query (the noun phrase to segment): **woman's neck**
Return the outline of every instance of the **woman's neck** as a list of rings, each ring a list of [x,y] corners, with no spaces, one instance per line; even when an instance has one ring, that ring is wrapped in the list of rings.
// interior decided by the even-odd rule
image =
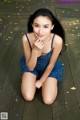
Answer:
[[[52,37],[50,33],[50,35],[48,37],[43,40],[44,45],[48,44]]]

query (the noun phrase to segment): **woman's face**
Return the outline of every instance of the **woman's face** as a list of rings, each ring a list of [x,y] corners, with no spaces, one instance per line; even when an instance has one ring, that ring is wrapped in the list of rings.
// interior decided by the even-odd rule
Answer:
[[[41,40],[45,40],[45,39],[49,38],[51,31],[53,28],[52,22],[50,20],[47,16],[40,16],[36,18],[35,17],[33,24],[32,23],[33,30],[35,37]]]

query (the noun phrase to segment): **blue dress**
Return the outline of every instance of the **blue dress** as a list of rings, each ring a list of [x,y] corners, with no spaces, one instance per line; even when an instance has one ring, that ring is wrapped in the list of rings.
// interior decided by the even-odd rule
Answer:
[[[44,71],[46,68],[48,64],[51,57],[53,51],[52,47],[55,34],[54,33],[52,40],[50,53],[49,51],[48,53],[37,58],[37,63],[34,69],[33,70],[29,70],[27,66],[25,61],[25,57],[23,55],[20,60],[21,73],[23,74],[25,72],[30,72],[36,75],[38,80],[39,79],[40,79],[44,72]],[[57,60],[54,67],[48,77],[56,78],[59,82],[60,81],[62,80],[63,73],[63,69],[64,67],[58,58]],[[32,49],[31,46],[28,36],[26,35],[30,48]]]

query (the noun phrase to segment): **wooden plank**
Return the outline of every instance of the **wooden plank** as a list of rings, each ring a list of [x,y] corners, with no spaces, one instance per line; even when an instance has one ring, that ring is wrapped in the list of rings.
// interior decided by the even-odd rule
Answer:
[[[23,116],[23,120],[44,120],[44,119],[48,120],[52,120],[52,107],[44,104],[42,100],[41,93],[41,89],[39,90],[37,90],[36,93],[34,100],[30,102],[25,102],[25,107]]]
[[[59,82],[58,83],[58,93],[57,97],[55,101],[52,105],[53,117],[54,120],[65,120],[63,119],[67,120],[65,119],[66,115],[66,111],[65,102],[65,97],[64,86],[63,81],[64,83],[64,76],[63,77],[63,80]],[[64,61],[61,59],[64,57],[64,53],[63,52],[59,58],[60,60],[64,65]],[[63,75],[66,74],[64,73],[63,73]]]
[[[72,39],[72,36],[70,38],[71,33],[72,34],[71,31],[69,35],[69,31],[72,30],[72,26],[67,26],[68,23],[65,23],[68,21],[69,23],[69,19],[71,19],[75,17],[76,18],[80,17],[79,16],[78,14],[80,13],[76,12],[72,11],[74,10],[69,10],[73,8],[66,9],[60,8],[62,9],[58,8],[58,10],[56,7],[57,15],[61,20],[61,21],[64,26],[65,30],[68,30],[66,31],[66,35],[67,41],[66,39],[67,46],[66,55],[65,53],[62,59],[65,64],[64,77],[63,85],[64,93],[65,103],[66,111],[65,113],[67,114],[64,114],[65,118],[65,120],[70,119],[68,120],[73,120],[77,119],[76,120],[80,119],[80,115],[79,112],[80,114],[79,101],[79,96],[80,92],[79,89],[73,90],[70,88],[75,87],[80,87],[75,84],[77,83],[79,85],[78,83],[80,83],[76,81],[76,77],[79,82],[79,73],[78,69],[76,70],[77,67],[76,62],[78,61],[75,61],[75,57],[73,57],[74,52],[72,52],[71,47],[69,43],[69,41],[72,41],[73,43],[74,36]],[[78,72],[78,74],[74,74],[77,72]],[[61,17],[64,16],[64,19]],[[64,14],[67,13],[69,14]],[[78,76],[75,76],[76,75]]]
[[[1,33],[9,23],[9,18],[6,16],[4,16],[0,15],[0,35]]]
[[[13,95],[13,96],[9,109],[9,119],[11,120],[15,120],[13,119],[18,120],[22,120],[23,118],[24,104],[25,103],[23,99],[16,94],[16,90]]]
[[[12,98],[13,89],[7,80],[4,85],[4,89],[1,91],[0,96],[0,112],[8,112],[10,103]]]
[[[27,102],[25,102],[25,106],[23,116],[23,120],[37,120],[38,118],[38,101],[35,97],[34,100],[30,102],[25,101]]]
[[[21,94],[21,87],[20,89],[21,85],[21,80],[19,72],[20,72],[19,70],[20,68],[19,67],[19,63],[21,52],[21,48],[19,51],[21,41],[18,41],[17,48],[16,46],[16,51],[12,61],[10,70],[9,70],[10,72],[13,67],[13,70],[10,75],[9,78],[10,76],[9,81],[11,85],[14,89],[13,97],[10,105],[9,112],[9,119],[14,120],[14,119],[21,120],[22,120],[23,116],[24,106],[24,101]],[[19,37],[21,36],[17,36],[17,39],[21,38]]]
[[[41,93],[42,89],[38,90],[37,89],[37,93],[36,96],[38,100],[38,118],[36,119],[41,120],[52,120],[52,106],[51,105],[47,105],[43,102],[42,95],[42,91]]]
[[[20,42],[22,41],[17,41],[18,43],[16,49],[15,47],[15,52],[13,53],[12,51],[13,55],[13,58],[11,62],[10,66],[7,73],[7,77],[5,83],[4,82],[4,87],[1,93],[1,97],[0,101],[2,101],[3,101],[4,104],[2,104],[2,102],[0,104],[1,105],[0,108],[1,111],[5,111],[9,113],[9,119],[13,119],[22,120],[23,115],[24,103],[22,97],[21,99],[20,89],[20,85],[21,83],[19,75],[20,75],[19,72],[19,63],[20,55],[21,53],[19,49],[20,47]],[[5,85],[7,81],[7,87],[10,88],[8,91],[6,89],[8,88],[5,88]],[[5,102],[5,93],[6,93],[8,98],[7,99]],[[20,37],[18,34],[18,37],[16,35],[16,39],[19,38]],[[12,92],[11,90],[12,88]]]
[[[65,71],[64,76],[64,80],[63,84],[64,88],[64,91],[65,95],[64,93],[65,97],[65,104],[67,112],[66,111],[67,117],[68,119],[72,120],[79,119],[80,117],[80,113],[79,115],[80,111],[78,104],[78,99],[76,95],[77,94],[76,90],[71,90],[71,89],[74,85],[73,77],[72,76],[72,72],[70,67],[69,60],[67,54],[64,54],[63,60],[65,64],[65,69],[64,73]]]
[[[66,111],[65,102],[65,98],[64,91],[63,82],[64,81],[58,83],[58,94],[57,98],[53,104],[52,107],[53,105],[53,119],[56,120],[64,120],[66,115]]]
[[[8,19],[9,23],[5,23],[7,24],[4,30],[2,31],[0,43],[0,60],[1,62],[3,58],[5,55],[5,53],[10,45],[11,45],[14,38],[15,37],[13,37],[16,33],[16,31],[14,31],[14,25],[11,19],[12,19],[11,17],[10,20],[9,20],[6,15],[6,19]],[[11,23],[13,24],[10,24]],[[4,24],[3,25],[4,27]],[[12,28],[13,28],[13,29],[12,30]],[[5,35],[5,33],[6,33],[6,34]],[[14,34],[14,35],[13,35],[13,34]]]
[[[26,1],[28,2],[24,1],[11,1],[9,4],[8,1],[1,3],[0,8],[0,14],[16,15],[24,15],[22,14],[26,15],[30,15],[31,14],[33,10],[37,10],[39,8],[43,8],[41,7],[46,8],[48,8],[54,12],[53,7],[54,1],[50,1],[46,0],[47,1],[38,0],[38,3],[37,0],[33,1],[31,0]],[[37,2],[37,6],[36,4]],[[3,9],[4,7],[4,11]]]
[[[11,40],[8,46],[7,45],[7,41],[5,41],[7,40],[3,41],[2,47],[1,45],[0,49],[1,47],[0,51],[1,55],[0,56],[0,67],[1,65],[0,70],[0,86],[2,90],[2,88],[4,83],[5,77],[6,76],[10,66],[12,60],[15,55],[16,51],[17,44],[19,39],[20,41],[21,39],[21,34],[22,34],[20,30],[17,31],[17,35],[16,33],[16,30],[15,29],[18,25],[16,25],[14,26],[15,23],[14,18],[13,16],[13,23],[12,21],[13,24],[7,27],[10,27],[7,29],[8,28],[5,29],[6,35],[7,36],[8,36],[12,28],[14,29],[13,30],[12,29],[13,32],[11,39]],[[24,22],[24,19],[23,18],[24,18],[24,17],[21,19],[19,23],[20,25],[21,23],[20,22],[22,22],[22,19],[23,19],[23,22]],[[19,46],[19,49],[17,51],[21,51],[19,50],[20,48]],[[18,52],[17,54],[19,54]],[[26,23],[26,20],[25,21]],[[21,27],[22,29],[22,26]],[[15,31],[13,31],[14,30],[15,30]],[[4,37],[4,34],[3,35]],[[2,49],[4,50],[1,50]]]
[[[8,48],[6,52],[2,61],[1,63],[0,61],[0,67],[1,65],[0,70],[0,80],[1,78],[0,82],[0,86],[2,89],[5,79],[5,78],[8,73],[9,68],[13,57],[14,57],[15,52],[15,48],[14,50],[15,47],[16,49],[17,41],[13,41],[12,43]],[[14,44],[14,47],[12,47],[13,46]]]
[[[78,104],[78,100],[76,96],[76,91],[73,91],[70,89],[73,85],[73,80],[71,70],[69,64],[68,58],[66,53],[63,53],[63,56],[61,61],[63,61],[65,67],[64,72],[63,80],[60,84],[59,82],[59,87],[60,87],[58,91],[59,91],[57,99],[55,102],[54,104],[53,102],[53,119],[56,120],[62,120],[66,119],[64,120],[70,119],[68,120],[73,120],[77,119],[78,120],[80,117],[79,113],[80,113],[79,107]]]
[[[69,45],[67,50],[69,59],[70,66],[72,71],[73,81],[74,82],[73,85],[76,89],[76,93],[77,91],[76,96],[78,100],[78,105],[80,108],[80,71],[79,73],[80,70],[77,65],[77,61],[76,60],[73,52],[70,46],[71,45]]]
[[[10,43],[10,38],[8,40],[8,37],[11,37],[13,36],[10,36],[10,31],[8,31],[10,27],[9,26],[10,21],[9,20],[7,17],[8,16],[5,16],[1,17],[2,22],[1,23],[3,24],[0,25],[1,29],[0,33],[1,31],[0,36],[0,61],[3,54],[4,51],[5,53],[5,50],[8,46],[9,44],[6,43]],[[6,34],[5,35],[5,33],[6,33]]]

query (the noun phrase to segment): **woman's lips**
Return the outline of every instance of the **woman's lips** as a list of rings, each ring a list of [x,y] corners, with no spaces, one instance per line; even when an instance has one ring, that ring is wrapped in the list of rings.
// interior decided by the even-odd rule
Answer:
[[[43,37],[45,36],[43,35],[38,35],[37,33],[37,36],[42,38]]]

